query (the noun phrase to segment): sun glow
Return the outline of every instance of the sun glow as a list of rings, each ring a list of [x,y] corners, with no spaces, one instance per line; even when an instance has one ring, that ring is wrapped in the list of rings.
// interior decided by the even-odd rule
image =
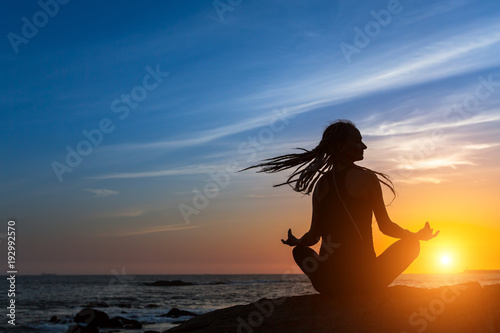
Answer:
[[[436,258],[436,269],[441,273],[449,274],[452,273],[456,273],[460,271],[461,269],[459,263],[460,260],[457,257],[457,253],[445,252],[444,253],[440,253]]]
[[[442,264],[447,266],[450,265],[451,261],[451,260],[450,256],[446,255],[443,255],[441,258],[441,262]]]

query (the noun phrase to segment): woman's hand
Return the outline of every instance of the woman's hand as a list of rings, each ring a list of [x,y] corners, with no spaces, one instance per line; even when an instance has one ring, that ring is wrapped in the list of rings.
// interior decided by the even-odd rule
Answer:
[[[431,229],[429,222],[426,222],[424,227],[422,229],[415,233],[416,237],[420,240],[424,240],[427,241],[431,239],[436,237],[439,233],[441,231],[435,231],[437,232],[433,233],[433,229]]]
[[[288,231],[288,236],[287,240],[285,240],[281,239],[282,243],[290,246],[294,246],[299,245],[299,241],[292,233],[290,228]]]

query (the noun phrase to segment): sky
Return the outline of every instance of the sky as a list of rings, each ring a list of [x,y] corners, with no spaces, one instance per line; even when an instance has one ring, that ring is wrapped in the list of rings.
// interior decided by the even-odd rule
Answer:
[[[93,1],[44,0],[5,2],[0,15],[2,38],[0,45],[0,123],[2,154],[0,169],[1,269],[6,270],[8,220],[16,221],[16,268],[19,274],[177,274],[284,273],[297,272],[289,247],[280,243],[289,228],[299,237],[310,228],[311,197],[274,184],[284,181],[289,173],[263,174],[252,171],[236,172],[263,159],[294,151],[298,147],[314,149],[327,125],[337,119],[351,119],[360,130],[368,148],[360,165],[388,174],[395,184],[397,196],[384,192],[390,219],[409,230],[418,231],[427,220],[440,236],[422,244],[420,255],[406,273],[454,273],[469,269],[500,269],[500,220],[497,213],[498,205],[500,138],[500,8],[498,1],[346,1],[233,0],[207,1]],[[378,255],[396,240],[380,233],[374,220],[374,243]]]

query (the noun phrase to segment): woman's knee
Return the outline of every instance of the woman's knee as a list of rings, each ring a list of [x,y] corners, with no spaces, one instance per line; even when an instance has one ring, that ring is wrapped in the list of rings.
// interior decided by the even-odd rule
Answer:
[[[295,246],[292,251],[293,256],[296,261],[298,260],[302,260],[306,257],[311,256],[313,250],[308,247],[302,246]]]
[[[315,251],[308,247],[300,246],[296,246],[292,251],[294,259],[298,266],[302,269],[304,273],[308,275],[315,272],[319,266],[319,262],[317,259],[317,255]]]

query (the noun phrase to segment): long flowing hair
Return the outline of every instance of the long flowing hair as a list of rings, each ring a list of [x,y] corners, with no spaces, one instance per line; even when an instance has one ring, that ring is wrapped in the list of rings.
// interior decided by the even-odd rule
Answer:
[[[342,156],[335,148],[337,144],[343,142],[351,129],[357,129],[351,121],[340,119],[330,124],[324,131],[321,141],[314,149],[310,150],[302,148],[294,148],[304,152],[283,155],[267,159],[264,159],[262,163],[248,167],[240,171],[243,171],[254,168],[261,168],[258,172],[273,173],[292,168],[296,168],[284,183],[277,184],[272,186],[276,187],[286,185],[291,186],[294,191],[306,194],[310,194],[313,190],[316,183],[322,175],[331,170],[340,162],[347,164],[354,168],[362,170],[369,170],[377,175],[379,182],[383,184],[389,188],[395,197],[396,193],[392,182],[387,175],[355,164]]]

